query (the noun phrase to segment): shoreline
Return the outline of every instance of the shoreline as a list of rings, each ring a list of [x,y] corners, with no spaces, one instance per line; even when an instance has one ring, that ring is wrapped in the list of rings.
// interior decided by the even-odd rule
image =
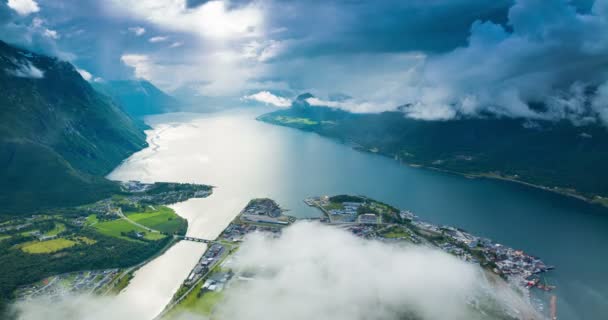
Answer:
[[[537,189],[572,198],[583,201],[589,204],[600,206],[604,208],[608,208],[608,203],[596,200],[595,198],[590,198],[576,192],[571,192],[560,189],[556,189],[545,186],[532,183],[491,173],[467,173],[418,164],[403,162],[400,161],[401,164],[411,167],[431,170],[451,174],[465,177],[471,179],[483,179],[496,180],[514,183]],[[389,155],[381,154],[386,157],[390,157]],[[595,197],[603,198],[596,195]]]
[[[486,173],[471,173],[461,172],[453,170],[434,167],[429,165],[408,162],[401,159],[395,159],[395,155],[393,155],[378,151],[373,151],[367,148],[361,146],[355,142],[320,134],[321,133],[311,130],[306,130],[269,121],[267,121],[262,115],[255,118],[255,120],[269,124],[279,126],[290,128],[305,132],[311,132],[321,136],[348,146],[357,151],[378,155],[392,159],[400,164],[415,168],[426,169],[461,176],[472,179],[488,179],[497,180],[514,183],[564,196],[583,201],[591,205],[596,205],[604,208],[608,208],[608,197],[604,197],[597,195],[593,195],[593,197],[589,197],[575,191],[568,191],[564,189],[557,189],[546,186],[507,177],[490,172]]]
[[[593,195],[593,197],[588,197],[575,191],[569,191],[565,189],[553,188],[500,175],[492,172],[482,173],[469,173],[435,167],[418,163],[413,163],[405,161],[402,159],[395,159],[396,156],[382,152],[374,151],[363,147],[352,141],[344,141],[340,139],[322,135],[316,132],[318,135],[329,138],[333,140],[338,141],[346,145],[350,145],[352,149],[362,152],[379,155],[413,168],[418,168],[456,175],[471,179],[483,179],[498,180],[518,184],[537,189],[572,198],[583,201],[591,205],[596,205],[604,208],[608,208],[608,198],[597,195]],[[266,122],[272,124],[274,123]]]

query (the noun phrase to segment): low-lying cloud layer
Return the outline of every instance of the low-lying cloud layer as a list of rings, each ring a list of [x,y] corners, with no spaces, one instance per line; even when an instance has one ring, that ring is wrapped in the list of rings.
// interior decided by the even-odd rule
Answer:
[[[239,252],[237,263],[239,270],[255,270],[258,275],[255,280],[243,282],[227,291],[226,300],[216,311],[220,319],[295,319],[349,319],[400,319],[404,318],[421,319],[492,319],[491,310],[499,310],[507,304],[521,308],[526,305],[507,289],[492,288],[481,269],[440,251],[421,247],[399,247],[361,239],[344,231],[314,223],[299,223],[286,230],[279,240],[259,235],[251,236]],[[469,304],[473,301],[480,301],[489,316],[484,317]]]
[[[36,79],[40,79],[44,77],[44,72],[31,63],[28,59],[24,59],[20,61],[15,60],[11,61],[14,67],[10,69],[5,70],[7,73],[16,77]]]
[[[342,320],[404,319],[503,319],[506,309],[528,319],[541,319],[527,303],[500,280],[491,278],[478,267],[461,261],[450,255],[434,249],[410,246],[404,247],[360,239],[347,232],[315,223],[298,223],[286,229],[280,238],[270,238],[261,234],[255,234],[249,237],[239,251],[233,263],[237,270],[255,272],[255,279],[247,281],[238,280],[225,290],[225,299],[214,309],[214,316],[226,320],[323,319]],[[54,301],[44,298],[16,304],[15,308],[20,314],[19,320],[45,319],[50,320],[94,320],[103,319],[130,320],[139,318],[128,306],[128,302],[106,297],[76,296]],[[181,314],[175,319],[203,319],[203,317],[192,314]]]
[[[290,99],[278,96],[271,93],[267,91],[260,91],[260,92],[250,95],[243,97],[246,100],[251,100],[278,107],[287,107],[291,106],[292,101]]]

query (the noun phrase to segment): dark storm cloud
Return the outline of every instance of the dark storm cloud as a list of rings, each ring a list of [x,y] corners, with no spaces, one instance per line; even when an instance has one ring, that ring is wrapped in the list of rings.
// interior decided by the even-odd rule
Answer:
[[[282,19],[294,21],[285,36],[288,49],[277,60],[284,58],[286,62],[277,64],[276,72],[281,73],[302,88],[311,88],[325,93],[325,97],[336,91],[355,97],[348,102],[316,101],[319,105],[331,105],[359,112],[379,111],[393,109],[398,105],[410,105],[404,110],[407,116],[419,119],[436,120],[492,114],[501,116],[556,120],[567,119],[579,125],[602,120],[607,123],[604,88],[608,77],[608,1],[519,0],[511,3],[443,2],[410,2],[400,5],[380,5],[358,2],[336,3],[332,6],[312,7],[296,18],[284,13]],[[308,30],[300,24],[307,20],[313,27]]]
[[[343,53],[424,51],[435,52],[450,50],[465,43],[470,25],[477,19],[491,20],[500,23],[505,23],[511,0],[488,1],[394,1],[312,1],[308,2],[288,1],[280,1],[273,3],[273,12],[278,13],[269,18],[278,31],[283,27],[287,29],[279,37],[295,39],[298,44],[291,54],[309,55],[317,55]]]
[[[590,107],[595,89],[607,81],[608,61],[608,8],[608,1],[597,0],[588,13],[578,13],[577,8],[562,0],[519,0],[509,10],[508,28],[491,22],[478,21],[473,24],[467,45],[444,54],[430,57],[422,76],[430,85],[427,94],[436,97],[440,95],[442,99],[425,101],[421,99],[417,100],[410,112],[411,116],[425,118],[449,118],[461,115],[475,115],[485,112],[508,116],[554,119],[569,119],[577,123],[592,121],[602,110]],[[530,108],[532,102],[537,103],[540,107]]]
[[[604,105],[608,74],[608,0],[505,0],[361,1],[355,0],[329,1],[256,0],[208,1],[200,0],[82,1],[38,0],[40,10],[25,16],[17,15],[0,1],[1,39],[66,59],[95,76],[108,79],[143,77],[168,90],[177,90],[181,87],[198,88],[200,94],[219,96],[250,96],[260,91],[281,92],[290,99],[304,90],[318,94],[321,103],[338,94],[352,97],[331,104],[358,112],[376,112],[407,104],[406,116],[422,119],[448,119],[492,113],[502,116],[547,119],[569,119],[579,124],[608,119]],[[149,42],[152,37],[167,38],[165,42]],[[138,34],[131,32],[135,28],[146,29]],[[121,59],[125,56],[139,59]]]

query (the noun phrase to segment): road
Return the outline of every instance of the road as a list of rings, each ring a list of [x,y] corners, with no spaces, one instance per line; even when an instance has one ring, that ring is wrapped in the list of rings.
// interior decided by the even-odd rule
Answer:
[[[123,213],[121,208],[117,208],[119,209],[117,211],[119,216],[123,219],[124,219],[134,225],[142,228],[149,232],[157,233],[161,233],[160,231],[153,229],[138,223],[130,219]]]
[[[156,316],[153,320],[160,320],[172,309],[176,306],[194,290],[198,285],[202,281],[206,279],[209,274],[213,272],[215,267],[222,261],[223,261],[225,257],[231,253],[231,249],[225,251],[220,259],[217,259],[213,265],[209,267],[207,272],[197,279],[197,281],[191,285],[187,291],[174,301],[165,307],[165,308],[160,314]]]

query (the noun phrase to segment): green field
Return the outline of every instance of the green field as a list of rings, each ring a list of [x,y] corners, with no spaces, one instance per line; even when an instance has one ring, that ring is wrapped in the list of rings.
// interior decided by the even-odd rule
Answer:
[[[110,291],[112,294],[116,294],[120,293],[123,289],[127,287],[133,277],[133,272],[131,272],[116,280],[116,281]]]
[[[51,230],[45,233],[45,236],[55,236],[66,230],[66,226],[62,223],[55,223],[55,227]]]
[[[80,242],[85,244],[90,245],[97,243],[97,240],[92,239],[87,237],[81,236],[80,237],[76,237],[76,239]]]
[[[77,242],[70,240],[62,238],[59,238],[50,240],[38,242],[39,241],[34,241],[26,243],[22,246],[21,245],[21,250],[27,253],[34,254],[48,253],[52,253],[63,249],[71,247],[77,244]]]
[[[96,224],[92,226],[99,232],[105,235],[132,241],[138,241],[136,240],[122,235],[122,233],[127,233],[131,231],[140,232],[145,234],[143,239],[152,240],[156,240],[164,238],[165,236],[159,233],[155,233],[149,232],[142,228],[133,224],[128,221],[124,219],[118,219],[116,220],[95,223]]]
[[[207,291],[203,293],[201,292],[201,288],[205,281],[201,281],[192,292],[173,309],[167,315],[166,319],[177,315],[178,316],[183,313],[193,313],[203,315],[210,315],[216,305],[220,302],[223,297],[223,292]]]
[[[286,124],[290,124],[309,125],[316,125],[319,123],[316,121],[312,120],[308,118],[295,117],[281,116],[277,116],[273,118],[275,121]]]
[[[344,209],[344,207],[342,203],[335,202],[331,202],[323,208],[329,211],[330,210],[340,210]]]
[[[136,222],[149,228],[169,234],[179,233],[182,230],[184,233],[187,225],[185,220],[177,215],[172,209],[164,206],[160,206],[152,207],[148,206],[144,212],[131,212],[126,214],[128,218]]]
[[[90,226],[95,224],[98,223],[98,219],[96,214],[92,214],[88,216],[86,220],[86,225]]]

